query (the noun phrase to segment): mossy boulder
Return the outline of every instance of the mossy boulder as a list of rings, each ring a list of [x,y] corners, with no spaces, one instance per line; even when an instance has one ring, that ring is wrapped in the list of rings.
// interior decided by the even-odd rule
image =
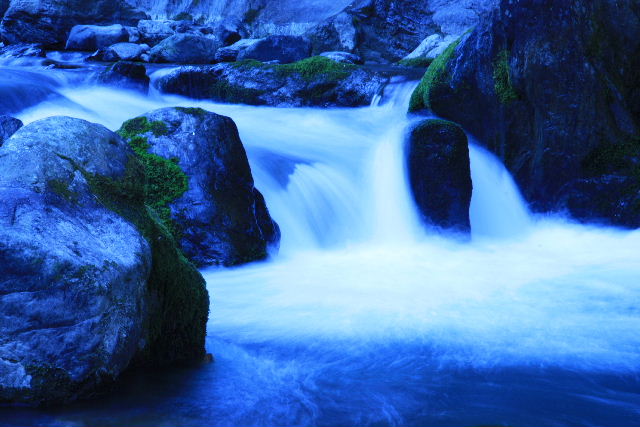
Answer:
[[[0,398],[0,402],[36,404],[66,402],[93,395],[117,379],[125,370],[134,366],[163,366],[200,360],[204,354],[204,341],[208,311],[208,296],[202,276],[182,254],[170,232],[159,217],[156,207],[150,206],[144,165],[132,148],[118,135],[99,125],[66,117],[53,117],[32,123],[16,132],[0,149],[0,268]]]
[[[562,211],[581,221],[594,221],[635,228],[640,226],[639,194],[640,76],[640,3],[631,0],[578,2],[523,0],[516,1],[502,0],[498,10],[470,34],[464,36],[457,47],[445,53],[432,64],[412,100],[411,111],[431,111],[439,116],[459,123],[502,160],[513,174],[532,210],[537,212]]]
[[[235,124],[230,118],[195,108],[164,108],[127,121],[118,132],[130,142],[143,161],[147,170],[149,192],[161,196],[151,201],[152,206],[160,204],[156,209],[167,228],[171,230],[187,256],[199,265],[222,265],[229,266],[264,259],[270,248],[276,248],[279,243],[280,233],[277,224],[271,219],[263,197],[255,187],[247,157]]]
[[[428,119],[416,123],[410,128],[407,140],[407,161],[411,190],[425,224],[435,227],[463,232],[470,232],[469,208],[472,194],[472,184],[470,170],[469,150],[467,136],[459,125],[445,120]]]
[[[388,78],[379,73],[356,65],[340,63],[324,57],[314,57],[289,64],[267,64],[257,61],[249,60],[206,67],[183,67],[159,79],[156,83],[160,91],[201,99],[209,99],[220,102],[278,106],[338,106],[347,107],[369,105],[374,96],[384,87]]]

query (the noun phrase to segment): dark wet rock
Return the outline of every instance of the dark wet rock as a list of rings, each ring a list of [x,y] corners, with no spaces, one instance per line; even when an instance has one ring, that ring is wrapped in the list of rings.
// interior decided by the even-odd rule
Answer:
[[[277,246],[280,238],[279,228],[269,215],[264,199],[255,187],[246,154],[234,122],[229,118],[195,108],[167,108],[151,112],[124,124],[121,132],[131,138],[143,138],[151,153],[173,161],[182,169],[188,178],[188,190],[170,205],[170,215],[176,226],[182,248],[187,256],[199,265],[222,265],[229,266],[264,259],[269,247]]]
[[[243,46],[239,51],[237,58],[238,61],[250,59],[264,62],[271,61],[275,61],[285,64],[295,62],[310,57],[312,49],[310,41],[306,37],[296,36],[281,36],[277,35],[255,40]]]
[[[145,66],[143,64],[124,61],[119,61],[108,68],[98,75],[98,81],[104,84],[116,86],[120,88],[139,90],[145,93],[149,90],[150,79],[147,75]]]
[[[459,123],[502,159],[515,178],[532,209],[538,212],[567,211],[575,218],[586,221],[596,221],[630,227],[640,227],[640,176],[637,171],[640,163],[640,41],[640,4],[630,0],[615,2],[600,0],[584,3],[575,3],[556,0],[537,1],[533,0],[504,1],[492,18],[449,49],[432,64],[412,102],[413,110],[430,109],[438,115]]]
[[[108,26],[88,25],[78,25],[73,27],[69,35],[65,48],[68,50],[89,51],[93,51],[106,48],[111,45],[122,42],[129,42],[129,33],[123,25],[116,24]]]
[[[442,228],[465,232],[470,232],[469,211],[472,193],[472,182],[470,172],[469,150],[467,138],[461,127],[454,123],[442,120],[429,119],[420,122],[412,127],[408,136],[407,161],[412,194],[421,214],[423,221],[427,224]]]
[[[118,136],[102,126],[67,117],[51,117],[23,127],[0,147],[0,276],[0,402],[39,404],[65,402],[93,395],[131,366],[155,367],[203,359],[208,299],[202,276],[179,252],[171,235],[146,203],[145,170],[131,148]]]
[[[360,65],[365,62],[359,56],[348,52],[332,51],[330,52],[322,52],[319,56],[325,57],[339,63],[356,64]]]
[[[142,54],[148,51],[148,46],[141,45],[133,43],[123,42],[125,43],[117,43],[106,48],[101,54],[102,60],[109,62],[113,62],[122,60],[127,61],[133,61],[140,60]]]
[[[83,0],[70,0],[62,2],[55,0],[11,0],[10,5],[0,26],[0,37],[12,43],[39,43],[49,47],[63,47],[68,37],[70,30],[76,25],[84,24],[107,25],[118,23],[125,25],[135,25],[139,19],[144,19],[146,14],[134,8],[126,1],[102,0],[87,1]]]
[[[378,72],[348,64],[340,64],[323,57],[314,57],[293,64],[275,65],[265,64],[255,61],[246,61],[203,67],[182,67],[159,79],[156,83],[160,91],[201,99],[209,99],[222,102],[278,106],[336,106],[351,107],[369,105],[374,96],[379,93],[389,79]]]
[[[0,115],[0,147],[3,145],[4,141],[13,135],[16,131],[20,129],[23,125],[22,121],[13,117],[9,116]]]
[[[194,64],[209,64],[214,62],[216,52],[220,46],[216,40],[208,37],[189,34],[176,34],[166,39],[151,49],[149,53],[149,61],[163,63]]]

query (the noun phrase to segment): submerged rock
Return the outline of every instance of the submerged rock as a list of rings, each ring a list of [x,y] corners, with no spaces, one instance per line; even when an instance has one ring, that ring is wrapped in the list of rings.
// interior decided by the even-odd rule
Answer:
[[[51,117],[22,127],[0,149],[0,271],[0,402],[48,403],[69,401],[94,394],[131,366],[160,366],[203,359],[208,299],[202,276],[182,255],[155,210],[147,205],[144,168],[132,149],[118,136],[102,126],[66,117]]]
[[[543,2],[531,0],[511,1],[503,0],[493,18],[453,45],[431,65],[412,101],[412,110],[430,109],[440,116],[460,123],[500,158],[512,173],[534,212],[568,211],[574,218],[631,227],[640,227],[640,126],[640,10],[637,2],[626,0],[614,3],[604,0],[581,3],[552,0]]]
[[[216,40],[208,37],[189,34],[176,34],[166,39],[151,49],[149,53],[150,58],[150,62],[188,64],[209,64],[214,62],[216,52],[220,46]]]
[[[8,116],[0,115],[0,147],[3,145],[4,141],[10,137],[18,130],[23,126],[23,122],[18,119]]]
[[[86,25],[77,25],[73,27],[67,41],[65,49],[69,50],[88,51],[93,51],[106,48],[117,43],[129,41],[129,32],[121,25],[117,24],[108,26]]]
[[[229,266],[264,259],[269,247],[278,245],[280,237],[278,226],[270,217],[263,197],[254,185],[247,157],[235,124],[230,118],[194,108],[164,108],[124,123],[121,133],[133,140],[143,141],[149,152],[175,162],[184,172],[188,179],[188,189],[170,204],[170,215],[185,254],[199,265],[222,265]]]
[[[429,119],[420,122],[410,130],[408,138],[408,153],[407,162],[412,194],[421,214],[423,221],[427,224],[443,228],[466,232],[470,231],[469,211],[472,193],[472,185],[468,143],[466,135],[460,126],[454,123],[442,120]]]
[[[118,87],[138,90],[146,93],[149,89],[150,79],[147,75],[145,66],[139,63],[136,63],[124,61],[119,61],[106,69],[106,70],[99,74],[97,80],[101,83],[109,85],[113,85]]]
[[[374,96],[379,93],[389,79],[374,71],[348,64],[340,64],[323,57],[314,57],[292,64],[274,65],[253,61],[219,64],[207,67],[182,67],[161,78],[156,82],[157,88],[164,92],[182,95],[198,99],[209,99],[222,102],[256,105],[287,106],[338,106],[349,107],[369,105]]]

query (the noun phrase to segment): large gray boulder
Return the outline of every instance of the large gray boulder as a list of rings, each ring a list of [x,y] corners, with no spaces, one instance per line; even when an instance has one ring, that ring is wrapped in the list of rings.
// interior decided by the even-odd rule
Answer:
[[[640,90],[640,4],[633,0],[576,2],[557,0],[503,0],[492,16],[435,60],[412,99],[412,111],[430,110],[439,116],[459,123],[502,160],[514,176],[531,208],[537,212],[568,212],[573,218],[634,228],[640,227]]]
[[[146,205],[145,170],[131,148],[118,136],[100,125],[65,117],[53,117],[24,126],[0,147],[0,325],[0,402],[37,404],[69,401],[90,395],[104,384],[112,381],[130,366],[160,366],[200,359],[204,354],[204,340],[208,309],[208,299],[203,279],[196,269],[184,259],[167,229],[153,210]]]
[[[127,0],[69,0],[65,1],[53,0],[11,0],[10,5],[0,25],[0,38],[8,41],[13,44],[18,43],[39,43],[47,46],[62,47],[66,41],[72,26],[89,23],[97,25],[119,23],[125,25],[135,25],[138,20],[146,18],[146,14],[135,8]]]
[[[389,81],[389,77],[379,72],[349,64],[338,63],[324,57],[314,57],[291,64],[266,64],[256,61],[244,61],[233,63],[223,63],[212,66],[198,66],[182,67],[155,81],[156,87],[163,92],[182,95],[198,99],[208,99],[220,102],[289,107],[315,106],[328,107],[352,107],[369,105],[375,95],[379,94],[385,84]]]
[[[188,189],[170,205],[170,214],[177,227],[181,245],[186,255],[199,265],[222,265],[229,266],[264,259],[269,248],[277,246],[280,238],[279,228],[269,215],[264,199],[254,185],[247,157],[235,124],[230,118],[194,108],[164,108],[124,123],[121,133],[131,139],[143,138],[151,153],[175,161],[188,177]]]
[[[13,117],[2,115],[0,115],[0,147],[3,145],[4,141],[13,135],[16,131],[20,129],[23,125],[22,121]]]
[[[68,50],[89,51],[93,51],[106,48],[111,45],[122,42],[129,42],[129,33],[123,25],[116,24],[107,26],[89,25],[77,25],[73,27],[71,31],[65,47]]]
[[[140,20],[137,27],[141,41],[150,45],[150,46],[154,46],[163,40],[175,34],[176,34],[176,21],[164,20]]]
[[[256,40],[254,42],[246,44],[239,52],[237,57],[237,61],[249,59],[265,62],[271,61],[275,61],[286,64],[302,60],[311,56],[312,49],[311,44],[308,38],[300,36],[279,36],[269,36],[265,38]]]
[[[472,185],[468,141],[463,129],[455,123],[442,120],[428,119],[413,125],[409,132],[407,143],[407,161],[411,190],[424,223],[431,226],[463,232],[470,232],[470,222],[469,211],[472,193]]]
[[[205,36],[189,34],[176,34],[166,39],[151,49],[149,53],[149,62],[166,63],[191,64],[209,64],[215,62],[215,55],[220,45],[216,40]]]
[[[117,43],[106,48],[101,54],[102,60],[109,62],[124,61],[133,61],[140,60],[142,55],[148,50],[148,46],[139,45],[139,44],[123,42],[124,43]]]

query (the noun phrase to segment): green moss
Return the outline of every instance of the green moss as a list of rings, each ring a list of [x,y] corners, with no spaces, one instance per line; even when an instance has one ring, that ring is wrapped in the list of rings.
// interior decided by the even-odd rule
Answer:
[[[260,105],[265,103],[258,98],[263,94],[260,90],[232,84],[225,80],[218,80],[209,87],[209,98],[216,100],[230,102],[234,102],[253,105]]]
[[[428,68],[434,60],[431,58],[419,57],[417,58],[405,59],[398,61],[397,65],[405,67],[416,68]]]
[[[174,20],[179,21],[189,21],[193,22],[193,16],[190,14],[185,12],[181,12],[174,17]]]
[[[493,64],[493,75],[495,92],[498,98],[501,103],[507,105],[519,99],[519,97],[512,84],[509,61],[510,59],[510,52],[507,50],[502,50],[496,57]]]
[[[425,109],[431,109],[431,98],[434,91],[440,86],[448,84],[450,77],[447,70],[448,63],[453,57],[456,49],[462,40],[459,39],[453,43],[431,63],[420,83],[412,95],[409,110],[411,112],[416,112]]]
[[[89,173],[70,159],[63,157],[70,162],[85,176],[94,194],[103,205],[134,225],[150,244],[152,257],[151,271],[148,280],[148,290],[151,294],[153,303],[149,308],[147,345],[138,355],[133,365],[156,366],[199,359],[204,355],[204,341],[209,303],[204,280],[197,270],[183,255],[172,233],[158,214],[156,208],[149,205],[157,203],[158,195],[149,194],[149,188],[146,182],[144,161],[137,156],[132,155],[128,160],[125,173],[120,179]]]
[[[626,188],[623,192],[625,196],[635,200],[633,205],[629,207],[633,212],[640,213],[640,181],[640,136],[633,136],[615,144],[607,143],[603,143],[590,152],[583,160],[581,165],[584,175],[590,178],[597,178],[609,175],[623,176],[628,178]]]
[[[201,108],[187,107],[175,107],[175,109],[183,113],[191,115],[197,117],[202,117],[207,114],[207,111]]]
[[[126,121],[118,132],[123,138],[128,139],[135,136],[150,132],[157,137],[169,134],[168,133],[168,129],[166,123],[158,121],[149,122],[146,117],[139,117]]]
[[[305,81],[311,81],[322,78],[327,81],[334,82],[347,78],[358,67],[352,64],[347,64],[339,63],[328,58],[320,56],[316,56],[293,63],[289,64],[274,65],[277,72],[285,74],[298,73]]]
[[[188,189],[188,178],[179,166],[175,160],[166,158],[150,153],[148,141],[144,134],[151,133],[156,136],[166,135],[168,131],[165,123],[160,121],[150,122],[145,116],[126,121],[118,132],[129,144],[136,153],[144,168],[145,182],[144,197],[148,206],[152,208],[175,237],[179,238],[179,231],[171,216],[170,204],[184,194]]]
[[[61,197],[70,202],[76,202],[78,199],[78,195],[75,191],[70,190],[69,185],[66,181],[55,179],[47,181],[47,185],[51,191]]]

